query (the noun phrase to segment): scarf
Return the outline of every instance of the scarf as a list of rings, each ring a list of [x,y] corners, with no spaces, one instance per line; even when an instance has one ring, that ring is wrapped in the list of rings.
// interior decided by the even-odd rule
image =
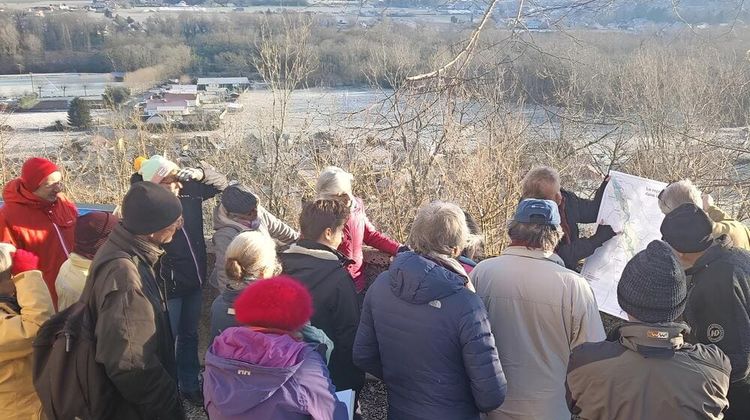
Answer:
[[[469,276],[464,268],[457,259],[449,257],[449,256],[432,251],[424,255],[427,258],[465,278],[464,284],[467,288],[473,292],[475,292],[474,286],[469,280]]]

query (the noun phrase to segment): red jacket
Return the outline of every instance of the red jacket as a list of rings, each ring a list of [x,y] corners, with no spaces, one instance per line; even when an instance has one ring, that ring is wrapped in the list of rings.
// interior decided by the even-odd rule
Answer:
[[[350,217],[344,227],[342,242],[338,248],[339,251],[354,262],[346,267],[354,280],[355,286],[358,293],[362,291],[366,286],[366,281],[363,269],[363,243],[391,255],[396,255],[398,249],[400,244],[379,232],[366,216],[363,201],[359,198],[354,198],[355,204]]]
[[[55,288],[55,282],[60,267],[68,257],[68,253],[72,251],[74,244],[74,230],[78,212],[74,204],[61,195],[55,202],[49,202],[41,199],[26,189],[18,179],[14,179],[7,184],[3,192],[4,205],[0,209],[0,241],[12,244],[18,248],[32,252],[39,256],[39,268],[47,285],[54,304],[57,309],[57,296]]]

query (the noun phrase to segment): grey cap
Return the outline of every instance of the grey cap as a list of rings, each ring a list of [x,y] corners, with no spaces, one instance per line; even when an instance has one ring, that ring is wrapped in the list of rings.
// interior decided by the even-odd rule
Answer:
[[[233,184],[225,188],[221,197],[221,203],[228,213],[247,214],[257,209],[257,197],[245,186],[241,184]]]

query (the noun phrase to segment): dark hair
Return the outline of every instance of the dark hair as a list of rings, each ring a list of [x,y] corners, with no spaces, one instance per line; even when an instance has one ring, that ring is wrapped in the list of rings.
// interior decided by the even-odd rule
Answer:
[[[327,228],[329,228],[335,231],[343,226],[350,216],[350,208],[344,204],[336,200],[329,200],[322,199],[306,203],[303,208],[299,218],[300,229],[302,237],[309,240],[315,241],[320,238]]]

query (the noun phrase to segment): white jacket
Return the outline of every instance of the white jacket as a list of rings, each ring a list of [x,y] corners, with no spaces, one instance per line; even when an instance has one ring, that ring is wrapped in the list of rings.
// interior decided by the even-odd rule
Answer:
[[[568,360],[572,349],[581,343],[604,341],[605,334],[593,292],[584,278],[577,273],[565,268],[563,262],[556,254],[539,250],[530,250],[525,247],[511,246],[504,251],[501,256],[483,261],[476,266],[470,275],[477,292],[485,304],[501,362],[508,382],[508,390],[504,404],[486,417],[491,420],[569,420],[571,416],[565,399],[565,384]]]

